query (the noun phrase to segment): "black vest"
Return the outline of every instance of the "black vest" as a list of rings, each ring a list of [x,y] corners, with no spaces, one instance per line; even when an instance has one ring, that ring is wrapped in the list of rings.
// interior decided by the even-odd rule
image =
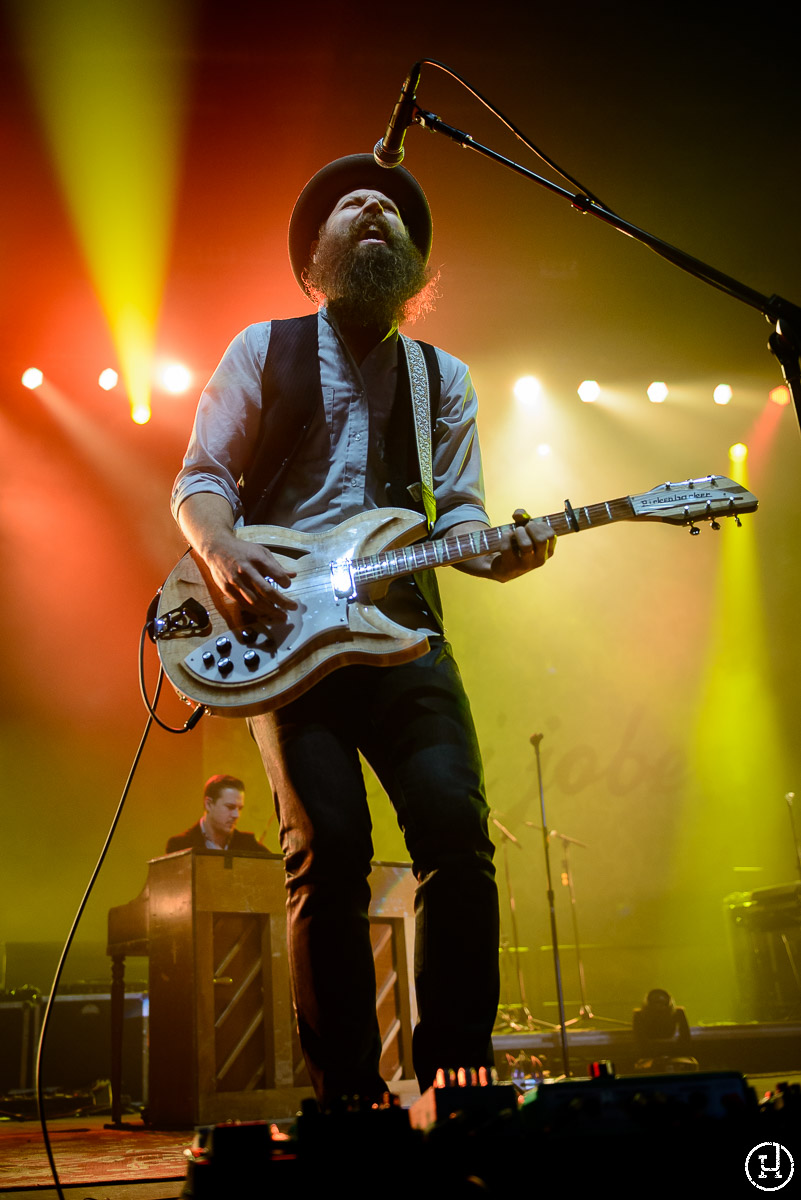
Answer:
[[[272,321],[267,354],[263,370],[261,423],[253,455],[243,475],[240,490],[245,524],[267,524],[272,500],[313,421],[323,408],[322,384],[320,380],[317,313],[302,317]],[[390,481],[387,488],[386,505],[424,512],[418,486],[412,494],[407,489],[420,481],[411,396],[406,357],[399,337],[396,393],[390,416],[387,439]],[[441,387],[439,368],[434,347],[420,341],[428,372],[431,407],[431,427],[433,432],[439,407]],[[442,626],[441,604],[434,571],[425,571],[414,575],[415,582],[438,625]]]

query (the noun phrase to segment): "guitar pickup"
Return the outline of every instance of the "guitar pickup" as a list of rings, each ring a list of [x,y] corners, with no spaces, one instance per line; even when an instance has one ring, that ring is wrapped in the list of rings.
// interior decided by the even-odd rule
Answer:
[[[348,558],[341,558],[330,563],[330,570],[332,589],[337,599],[354,599],[356,594],[352,570],[352,560]]]

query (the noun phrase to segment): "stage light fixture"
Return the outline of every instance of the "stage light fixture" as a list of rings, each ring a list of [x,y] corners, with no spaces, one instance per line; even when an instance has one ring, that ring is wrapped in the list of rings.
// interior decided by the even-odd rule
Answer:
[[[736,443],[729,447],[729,456],[732,462],[741,463],[746,460],[748,453],[748,447],[743,443]]]
[[[663,403],[666,399],[669,393],[667,385],[663,382],[659,381],[655,381],[650,384],[647,390],[647,394],[651,403]]]
[[[547,443],[540,443],[536,449],[537,455],[542,458],[550,456],[552,452],[552,447]]]
[[[117,372],[111,368],[107,368],[102,371],[99,376],[98,381],[100,388],[106,391],[110,391],[117,385],[119,378]]]
[[[518,379],[514,385],[513,392],[517,400],[525,405],[533,402],[541,395],[541,385],[538,379],[534,376],[528,375]]]
[[[163,367],[160,373],[160,381],[165,390],[172,394],[180,394],[187,391],[192,382],[192,375],[188,368],[182,364],[172,363]]]
[[[22,375],[21,379],[22,385],[31,390],[38,388],[43,383],[44,377],[40,369],[31,367],[25,370]]]
[[[784,385],[779,385],[769,391],[769,399],[775,404],[779,406],[785,406],[789,404],[791,399],[789,389]]]
[[[598,398],[601,390],[599,384],[594,380],[585,380],[578,386],[577,393],[583,403],[594,403]]]
[[[726,384],[721,384],[716,386],[713,392],[713,399],[716,404],[721,405],[726,405],[732,400],[732,388]]]

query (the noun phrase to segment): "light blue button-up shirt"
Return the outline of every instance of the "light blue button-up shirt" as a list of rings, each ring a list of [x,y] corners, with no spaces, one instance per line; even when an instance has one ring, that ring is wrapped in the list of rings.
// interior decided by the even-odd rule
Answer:
[[[386,494],[385,438],[396,387],[397,359],[397,330],[371,350],[359,367],[342,340],[332,317],[321,307],[318,316],[318,341],[324,417],[318,415],[302,440],[264,522],[305,531],[330,529],[354,514],[384,505]],[[176,480],[171,503],[174,515],[186,497],[198,492],[211,492],[227,498],[239,524],[243,516],[237,485],[257,442],[261,417],[261,379],[270,336],[270,322],[250,325],[232,341],[202,394],[184,464]],[[432,433],[434,487],[438,516],[432,535],[441,536],[458,523],[472,519],[490,524],[485,510],[481,460],[476,426],[477,400],[467,366],[437,348],[441,380],[440,408]]]

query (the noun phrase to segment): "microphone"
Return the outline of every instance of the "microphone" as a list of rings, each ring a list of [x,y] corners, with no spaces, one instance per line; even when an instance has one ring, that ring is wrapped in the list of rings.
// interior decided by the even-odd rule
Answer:
[[[421,62],[417,62],[412,67],[403,85],[399,99],[394,108],[383,138],[375,145],[373,153],[377,165],[386,168],[392,168],[400,165],[404,156],[403,141],[406,130],[412,121],[416,106],[416,93],[421,73]]]

